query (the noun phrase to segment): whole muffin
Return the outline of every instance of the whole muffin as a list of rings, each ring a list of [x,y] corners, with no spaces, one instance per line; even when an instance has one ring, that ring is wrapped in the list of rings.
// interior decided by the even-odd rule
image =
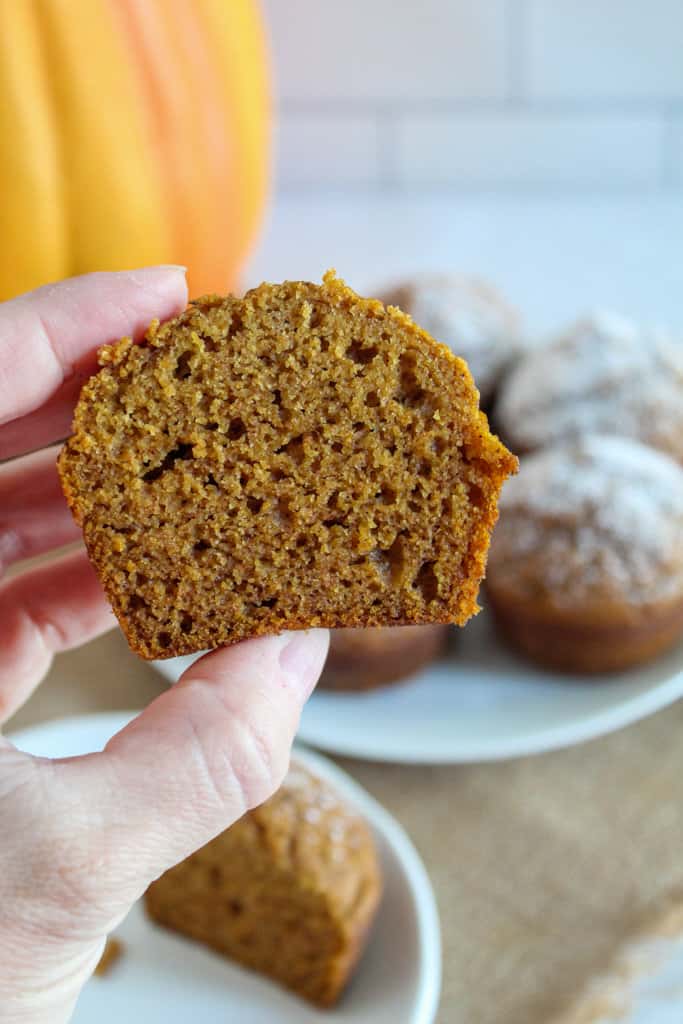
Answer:
[[[494,287],[474,276],[453,273],[449,274],[419,274],[386,290],[383,295],[385,303],[397,306],[409,315],[435,338],[446,345],[468,363],[484,405],[489,402],[503,372],[518,353],[520,345],[520,315]]]
[[[488,601],[506,638],[515,648],[535,661],[555,669],[589,673],[613,671],[647,661],[670,647],[683,633],[683,469],[669,457],[632,440],[608,436],[588,435],[549,447],[524,459],[519,475],[508,484],[501,505],[501,517],[491,548],[487,574]]]
[[[337,690],[360,691],[376,688],[403,680],[440,655],[447,645],[448,627],[441,625],[425,625],[376,628],[352,628],[332,631],[328,658],[319,683],[320,687]]]
[[[644,331],[615,314],[597,313],[579,321],[545,346],[526,353],[503,383],[495,411],[496,424],[502,435],[517,453],[527,452],[549,443],[582,433],[608,433],[633,438],[668,453],[683,463],[683,346],[663,331]]]
[[[294,762],[284,783],[270,800],[247,814],[211,842],[159,878],[146,892],[146,909],[153,920],[205,944],[245,966],[265,974],[315,1004],[327,1007],[338,1000],[361,954],[379,902],[381,883],[379,862],[372,834],[363,819],[339,797],[334,788]]]

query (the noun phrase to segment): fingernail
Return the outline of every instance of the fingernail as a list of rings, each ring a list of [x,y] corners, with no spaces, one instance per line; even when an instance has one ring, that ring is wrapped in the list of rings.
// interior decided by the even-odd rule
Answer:
[[[155,264],[147,266],[130,268],[119,272],[122,275],[145,275],[152,276],[165,271],[175,271],[187,274],[187,267],[183,265],[167,264]]]
[[[283,643],[279,655],[279,663],[286,680],[291,686],[300,692],[304,700],[310,695],[319,677],[327,652],[329,634],[327,630],[315,629],[282,634]]]

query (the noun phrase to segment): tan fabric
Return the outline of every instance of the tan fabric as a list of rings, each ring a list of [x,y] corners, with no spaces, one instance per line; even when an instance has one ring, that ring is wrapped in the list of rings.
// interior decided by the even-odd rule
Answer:
[[[342,765],[386,805],[407,828],[423,856],[436,889],[444,937],[444,985],[439,1024],[560,1024],[590,1021],[605,992],[584,996],[591,979],[608,971],[608,989],[628,979],[620,950],[661,914],[683,904],[683,707],[682,703],[620,733],[574,749],[504,764],[434,768],[390,766],[345,761]],[[62,715],[143,705],[164,687],[153,668],[130,655],[120,634],[113,634],[59,660],[39,691],[10,724],[15,728]],[[565,1013],[581,1001],[584,1009]]]

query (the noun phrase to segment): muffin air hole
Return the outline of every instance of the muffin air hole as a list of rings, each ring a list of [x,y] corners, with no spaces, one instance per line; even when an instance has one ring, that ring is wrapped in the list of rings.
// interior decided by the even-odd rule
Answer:
[[[246,427],[242,419],[237,417],[230,421],[227,432],[228,438],[233,441],[241,439],[246,433]]]
[[[430,604],[438,595],[439,588],[438,579],[434,568],[435,562],[425,562],[422,565],[414,581],[414,587],[419,590],[425,602]]]
[[[142,479],[146,482],[153,482],[161,477],[164,472],[173,468],[176,461],[183,461],[192,459],[192,444],[180,443],[178,447],[168,452],[160,464],[142,475]]]
[[[378,355],[378,349],[373,346],[364,347],[359,341],[353,341],[346,351],[346,357],[358,365],[368,365]]]
[[[176,379],[183,380],[191,376],[192,371],[191,362],[192,353],[189,351],[184,351],[178,358],[174,372],[174,376]]]

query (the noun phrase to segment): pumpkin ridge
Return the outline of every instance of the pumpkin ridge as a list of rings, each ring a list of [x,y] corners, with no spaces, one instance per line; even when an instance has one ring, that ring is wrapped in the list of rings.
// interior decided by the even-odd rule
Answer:
[[[234,282],[228,281],[230,261],[224,254],[230,247],[226,242],[235,228],[235,219],[241,208],[241,203],[236,205],[226,201],[225,182],[232,181],[239,185],[235,172],[236,136],[232,126],[225,132],[226,116],[219,73],[209,55],[208,40],[204,25],[197,17],[196,10],[183,0],[168,0],[166,9],[180,58],[187,68],[187,88],[193,107],[193,127],[198,136],[197,150],[202,156],[203,178],[202,208],[205,214],[202,224],[205,235],[204,245],[215,255],[207,277],[191,264],[188,277],[190,294],[204,294],[208,288],[226,290]]]
[[[117,32],[108,7],[100,2],[71,0],[67,17],[61,0],[41,0],[40,7],[63,159],[64,197],[72,256],[69,272],[76,273],[98,270],[118,270],[130,264],[130,251],[136,252],[138,265],[164,262],[167,232],[159,201],[160,184],[157,171],[147,156],[143,123],[136,105],[137,93],[121,35]],[[103,117],[102,97],[108,102]]]
[[[219,72],[227,112],[234,126],[231,136],[241,140],[235,152],[235,179],[240,190],[239,223],[233,224],[230,246],[237,251],[243,251],[245,243],[253,239],[263,215],[270,171],[270,139],[271,113],[270,78],[266,57],[267,51],[264,31],[255,5],[239,3],[229,7],[221,0],[196,0],[196,15],[205,26],[207,58],[213,60]],[[240,84],[238,88],[231,86],[233,80]],[[259,109],[254,117],[254,105]]]
[[[24,3],[1,3],[0,8],[0,94],[10,98],[1,104],[0,160],[8,182],[12,183],[11,202],[6,199],[0,207],[0,228],[8,254],[0,283],[0,301],[63,275],[68,264],[67,233],[61,200],[62,178],[53,98],[50,93],[47,63],[41,30],[39,5]],[[35,230],[40,231],[41,245],[32,244]]]
[[[155,27],[152,21],[156,13],[154,4],[140,4],[132,0],[107,0],[113,15],[136,59],[135,63],[138,82],[140,103],[147,126],[149,144],[158,168],[162,189],[160,195],[169,228],[170,242],[169,260],[182,250],[181,231],[181,217],[176,212],[176,203],[182,207],[183,195],[182,187],[174,189],[172,184],[177,168],[173,148],[168,142],[171,118],[166,116],[166,105],[159,96],[149,59],[150,43],[154,39]],[[183,215],[189,216],[189,208]],[[150,52],[155,52],[153,45]]]
[[[0,5],[0,129],[0,155],[8,188],[0,196],[0,225],[6,245],[0,268],[0,300],[72,274],[172,262],[188,264],[192,292],[224,291],[234,285],[264,206],[267,160],[266,54],[257,0],[67,0],[8,0]]]

